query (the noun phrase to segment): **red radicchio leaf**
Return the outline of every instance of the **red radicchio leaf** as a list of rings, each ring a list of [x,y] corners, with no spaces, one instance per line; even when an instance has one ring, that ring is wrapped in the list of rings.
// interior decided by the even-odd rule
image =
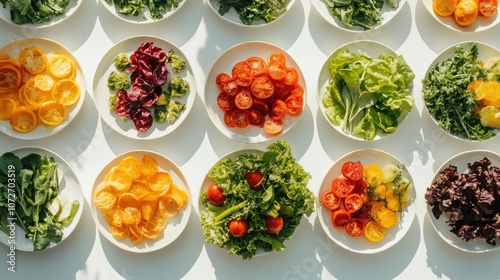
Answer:
[[[152,125],[153,121],[153,118],[150,111],[142,107],[139,107],[135,113],[133,114],[132,119],[136,128],[139,132],[144,132],[148,130]]]

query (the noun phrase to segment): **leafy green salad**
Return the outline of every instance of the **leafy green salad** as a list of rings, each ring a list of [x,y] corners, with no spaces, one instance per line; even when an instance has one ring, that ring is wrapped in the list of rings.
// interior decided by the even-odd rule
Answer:
[[[214,0],[220,4],[218,11],[220,15],[223,15],[230,11],[231,8],[235,10],[239,17],[242,23],[249,25],[256,21],[263,20],[268,23],[276,19],[286,11],[288,6],[289,0]]]
[[[389,134],[395,132],[399,124],[399,117],[406,112],[410,112],[414,105],[414,99],[411,95],[410,91],[415,75],[402,56],[395,56],[388,54],[382,54],[375,58],[370,57],[366,52],[359,50],[356,54],[344,49],[329,60],[330,80],[322,97],[322,103],[325,109],[325,114],[332,123],[341,127],[344,132],[369,140],[374,139],[378,132]]]
[[[266,151],[261,153],[249,152],[223,158],[208,171],[208,178],[214,183],[209,187],[201,190],[199,200],[201,213],[200,220],[206,242],[214,244],[246,259],[250,259],[259,252],[281,251],[285,249],[284,241],[291,237],[304,215],[310,216],[314,209],[315,195],[306,187],[311,175],[300,166],[291,153],[291,149],[288,143],[281,139],[269,145]]]
[[[67,6],[70,2],[82,1],[84,0],[0,0],[0,3],[2,3],[4,8],[6,8],[8,3],[10,10],[11,20],[17,24],[32,24],[45,23],[49,21],[56,16],[62,15],[64,13]]]
[[[392,8],[396,9],[399,5],[399,0],[325,0],[328,8],[336,18],[340,20],[345,25],[350,28],[357,26],[362,28],[365,30],[370,29],[382,21],[381,13],[384,5],[388,5]]]
[[[75,199],[67,208],[58,199],[59,190],[59,178],[57,164],[54,158],[33,153],[21,158],[8,151],[0,157],[0,229],[10,237],[13,222],[25,231],[27,238],[32,239],[35,251],[42,250],[52,243],[59,243],[63,237],[63,228],[71,223],[80,206],[79,201]]]
[[[171,11],[179,6],[179,4],[183,0],[105,0],[108,4],[114,6],[117,12],[124,15],[139,16],[145,17],[145,11],[148,10],[153,20],[158,20],[163,18],[166,12]]]

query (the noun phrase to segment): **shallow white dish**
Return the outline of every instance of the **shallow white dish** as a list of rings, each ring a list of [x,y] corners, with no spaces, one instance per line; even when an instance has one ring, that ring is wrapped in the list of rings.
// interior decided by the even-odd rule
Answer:
[[[125,39],[118,43],[108,50],[101,60],[95,72],[93,83],[93,99],[99,113],[103,119],[109,126],[122,135],[135,139],[155,139],[167,135],[172,132],[181,125],[186,118],[193,106],[196,95],[197,86],[193,72],[188,59],[177,46],[158,37],[146,36],[136,36]],[[166,52],[173,50],[175,54],[179,55],[186,60],[186,68],[180,73],[174,73],[171,68],[169,63],[167,63],[167,68],[170,74],[168,81],[163,87],[165,88],[170,80],[175,76],[179,76],[188,81],[190,86],[188,93],[183,98],[176,98],[174,99],[187,105],[187,107],[173,124],[168,124],[166,121],[162,123],[153,122],[152,126],[146,132],[139,132],[135,127],[132,120],[122,121],[114,112],[110,112],[108,104],[109,98],[111,92],[107,86],[107,80],[110,73],[116,70],[113,63],[113,58],[120,53],[126,53],[131,54],[143,43],[148,41],[152,42]]]
[[[100,4],[106,8],[111,14],[124,21],[132,23],[140,24],[144,24],[158,22],[166,19],[170,17],[184,5],[188,0],[181,0],[178,5],[178,7],[174,7],[169,11],[165,11],[162,15],[164,16],[160,19],[154,20],[151,16],[150,10],[146,7],[143,14],[137,16],[129,15],[125,15],[117,12],[114,6],[107,3],[106,0],[100,0]]]
[[[381,16],[382,20],[371,29],[365,30],[362,28],[357,26],[351,27],[347,26],[334,16],[327,5],[324,0],[311,0],[312,4],[318,13],[329,23],[335,27],[346,31],[355,32],[362,32],[377,29],[388,23],[390,21],[399,13],[406,2],[406,0],[400,0],[397,8],[392,8],[388,3],[384,3],[384,5],[381,11]]]
[[[174,184],[185,191],[191,196],[188,184],[181,170],[176,164],[166,157],[154,152],[145,150],[137,150],[124,153],[116,157],[112,160],[101,170],[94,183],[92,191],[92,197],[90,206],[93,218],[100,233],[111,243],[124,250],[136,253],[143,253],[155,251],[166,247],[179,237],[185,228],[190,216],[192,202],[190,196],[187,203],[180,209],[177,215],[169,219],[162,235],[155,240],[149,240],[145,239],[140,243],[134,244],[127,238],[119,240],[114,237],[109,230],[109,224],[104,218],[101,210],[97,209],[93,200],[93,195],[96,189],[103,183],[106,176],[113,166],[117,166],[122,159],[128,156],[133,156],[140,160],[144,155],[148,155],[154,157],[158,164],[159,171],[164,171],[170,173]]]
[[[352,237],[347,234],[345,230],[335,228],[331,222],[331,215],[332,211],[323,206],[320,202],[316,203],[318,218],[323,229],[329,238],[341,247],[347,250],[358,253],[367,254],[377,253],[385,250],[393,246],[403,238],[411,226],[416,212],[415,200],[416,196],[415,186],[411,175],[405,168],[403,172],[403,176],[411,181],[413,186],[411,189],[411,199],[406,207],[402,211],[402,218],[397,225],[391,228],[387,229],[385,237],[380,242],[372,242],[368,240],[363,236],[359,237]],[[329,170],[322,181],[317,197],[321,198],[322,193],[331,187],[331,183],[333,179],[341,176],[341,168],[344,163],[350,161],[360,161],[365,166],[369,164],[376,164],[380,166],[391,163],[397,165],[403,165],[400,161],[389,153],[380,150],[372,149],[362,149],[348,153],[337,160]]]
[[[497,239],[497,243],[496,246],[486,243],[484,239],[477,239],[466,241],[458,237],[454,233],[450,232],[451,228],[446,222],[449,218],[449,214],[443,212],[439,219],[436,219],[432,213],[431,207],[427,204],[427,215],[429,218],[433,227],[441,238],[448,244],[460,250],[475,253],[481,253],[496,250],[500,248],[500,239]],[[457,166],[457,172],[463,173],[468,171],[467,164],[471,164],[476,161],[481,160],[486,156],[491,162],[491,166],[495,166],[500,167],[500,155],[491,151],[481,150],[473,150],[469,151],[463,152],[452,157],[444,163],[441,166],[436,172],[431,182],[431,184],[439,178],[439,172],[451,165]]]
[[[65,12],[61,15],[54,17],[49,21],[44,23],[30,24],[20,24],[14,23],[11,19],[9,5],[8,3],[5,8],[0,3],[0,18],[6,22],[13,25],[22,27],[37,28],[41,28],[53,26],[60,23],[64,21],[74,14],[78,9],[81,5],[84,0],[71,0],[65,8]]]
[[[8,121],[0,121],[0,131],[12,137],[27,140],[39,139],[53,135],[62,130],[72,122],[82,107],[86,93],[86,80],[81,66],[71,52],[63,46],[56,42],[49,39],[41,38],[23,38],[9,43],[0,49],[0,55],[4,54],[8,54],[17,59],[22,50],[32,46],[36,46],[40,48],[50,57],[50,52],[60,53],[69,56],[74,61],[77,70],[75,80],[80,87],[80,97],[77,103],[68,108],[66,119],[59,125],[55,127],[50,127],[39,124],[31,131],[26,133],[22,133],[14,130]]]
[[[331,53],[325,61],[319,73],[318,84],[316,97],[319,108],[328,123],[334,127],[338,132],[350,138],[362,141],[370,141],[379,140],[391,135],[379,130],[373,140],[367,140],[362,137],[343,131],[341,125],[336,125],[329,120],[325,112],[326,109],[321,101],[331,78],[329,67],[330,62],[340,51],[347,50],[352,53],[358,53],[358,51],[362,51],[368,54],[370,57],[375,58],[381,55],[387,54],[395,57],[399,55],[386,45],[375,41],[365,40],[360,40],[344,44]],[[401,126],[410,113],[404,110],[398,119],[399,126]],[[413,89],[410,87],[410,95],[413,95]]]
[[[215,80],[217,75],[222,72],[230,74],[233,66],[238,62],[246,59],[252,56],[257,56],[263,58],[266,62],[269,55],[274,52],[284,53],[287,66],[293,67],[297,70],[299,78],[298,83],[304,88],[304,100],[303,109],[306,104],[307,89],[304,76],[298,65],[295,61],[286,51],[275,45],[269,43],[256,41],[237,44],[230,48],[221,55],[213,64],[208,74],[205,87],[204,98],[205,105],[209,116],[216,127],[225,135],[231,139],[249,143],[257,143],[267,141],[279,137],[291,129],[298,121],[304,110],[300,113],[294,116],[287,114],[283,119],[284,128],[280,135],[270,135],[265,132],[263,128],[250,125],[244,128],[230,128],[225,125],[224,120],[224,112],[217,106],[217,96],[220,91],[217,87]]]
[[[459,26],[456,22],[453,16],[443,17],[439,16],[434,12],[433,7],[433,0],[421,0],[426,8],[426,9],[435,20],[444,26],[452,30],[460,32],[479,32],[487,30],[497,25],[500,21],[500,16],[498,11],[492,17],[488,17],[478,16],[474,22],[470,25],[466,27]]]
[[[52,243],[47,247],[44,250],[54,247],[62,243],[71,234],[78,224],[83,212],[84,206],[84,195],[78,178],[70,166],[63,158],[51,151],[38,147],[23,147],[10,151],[20,158],[22,158],[32,153],[53,157],[57,163],[60,181],[58,198],[63,202],[71,204],[74,200],[78,200],[79,204],[79,208],[72,221],[68,226],[62,229],[63,233],[62,240],[58,243]],[[2,231],[0,231],[0,241],[7,246],[15,246],[16,250],[34,252],[34,246],[32,240],[25,238],[25,233],[18,225],[16,228],[16,240],[15,244],[8,243],[8,236]]]
[[[288,0],[288,5],[287,10],[280,15],[274,20],[270,22],[266,22],[263,20],[254,21],[250,24],[244,24],[239,17],[236,11],[232,8],[226,13],[224,15],[220,15],[219,12],[220,3],[216,0],[207,0],[208,5],[215,14],[220,17],[227,22],[240,26],[249,27],[258,27],[268,25],[278,21],[285,16],[285,15],[291,8],[295,2],[295,0]]]
[[[478,55],[477,59],[481,61],[485,62],[489,59],[495,57],[500,56],[500,50],[499,50],[492,46],[484,43],[478,42],[466,41],[468,42],[461,42],[453,45],[447,48],[437,55],[428,68],[425,74],[424,79],[426,79],[431,69],[433,69],[437,64],[449,59],[453,58],[455,51],[456,47],[459,45],[465,49],[468,46],[473,43],[477,45],[478,49]],[[437,127],[438,127],[452,137],[456,139],[468,142],[479,142],[479,140],[471,140],[464,137],[452,134],[445,130],[440,127],[434,116],[430,113],[425,101],[424,94],[421,94],[422,101],[424,105],[425,110]],[[500,129],[495,129],[495,133],[498,135],[500,133]],[[425,85],[422,86],[425,88]]]

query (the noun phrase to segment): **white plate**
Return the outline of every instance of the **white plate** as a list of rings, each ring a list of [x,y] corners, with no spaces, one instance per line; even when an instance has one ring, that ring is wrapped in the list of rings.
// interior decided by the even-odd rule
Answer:
[[[370,254],[383,251],[393,246],[403,238],[411,226],[416,212],[415,200],[416,196],[415,186],[410,173],[405,169],[403,172],[403,176],[411,181],[413,186],[411,189],[411,199],[408,205],[403,209],[402,213],[403,217],[399,224],[391,228],[387,229],[385,238],[378,242],[372,242],[363,237],[352,237],[347,234],[345,230],[341,230],[334,227],[331,222],[331,211],[318,202],[317,207],[318,218],[322,227],[330,239],[343,248],[356,253]],[[360,161],[365,166],[369,164],[375,164],[382,166],[391,163],[397,165],[403,165],[398,159],[386,152],[374,149],[364,149],[351,152],[345,155],[335,162],[333,166],[328,171],[323,180],[317,196],[319,199],[323,193],[331,187],[331,181],[341,175],[341,168],[344,163],[350,161]]]
[[[78,210],[70,224],[62,229],[63,233],[62,240],[58,243],[51,243],[43,250],[45,250],[56,246],[66,240],[76,227],[82,215],[84,207],[84,195],[78,178],[68,163],[63,158],[51,151],[38,147],[24,147],[10,151],[20,158],[22,158],[32,153],[53,157],[57,163],[60,183],[59,184],[59,192],[58,197],[60,200],[71,204],[74,200],[78,200],[80,205]],[[16,250],[32,252],[34,251],[33,241],[25,237],[25,233],[18,225],[16,228],[16,241],[15,246]],[[0,241],[7,246],[11,246],[14,244],[8,244],[8,236],[2,231],[0,231]]]
[[[54,52],[64,54],[70,57],[75,63],[77,71],[75,81],[80,85],[80,97],[78,102],[67,110],[67,117],[59,126],[53,127],[49,127],[39,124],[37,126],[34,130],[26,133],[22,133],[14,130],[8,121],[0,121],[0,131],[12,137],[27,140],[39,139],[53,135],[62,130],[72,122],[82,107],[86,93],[86,80],[81,66],[71,52],[63,46],[56,42],[49,39],[41,38],[23,38],[7,44],[0,49],[0,54],[8,54],[17,59],[22,50],[32,46],[36,46],[40,48],[50,57],[50,52]]]
[[[93,83],[93,99],[99,113],[105,122],[116,131],[121,134],[134,139],[155,139],[167,135],[172,132],[181,125],[194,105],[197,87],[193,71],[188,59],[177,46],[158,37],[146,36],[134,36],[126,39],[118,43],[109,50],[102,58],[95,72]],[[173,50],[175,54],[179,55],[185,59],[187,64],[185,69],[180,73],[174,73],[171,68],[169,63],[167,63],[167,68],[170,74],[170,78],[164,86],[165,88],[172,77],[176,76],[180,76],[189,82],[190,87],[188,93],[183,97],[174,99],[186,104],[187,108],[183,111],[178,119],[172,125],[166,122],[160,123],[154,122],[148,131],[144,132],[139,132],[135,127],[132,120],[122,121],[114,112],[110,112],[108,105],[109,97],[111,92],[107,86],[107,80],[110,73],[116,70],[113,63],[113,58],[120,53],[126,53],[131,54],[143,43],[148,41],[153,42],[155,46],[162,48],[166,52]]]
[[[124,15],[117,12],[114,6],[107,3],[106,0],[100,0],[101,5],[105,7],[109,12],[118,18],[127,22],[139,24],[144,24],[162,21],[170,17],[184,5],[188,0],[180,0],[178,7],[174,7],[169,11],[165,11],[162,18],[156,20],[152,19],[149,9],[146,6],[144,14],[136,16],[130,15]]]
[[[454,233],[450,232],[451,229],[446,222],[449,218],[448,214],[443,212],[439,219],[436,219],[432,213],[431,207],[427,204],[427,214],[434,228],[438,234],[445,242],[454,247],[463,251],[475,253],[489,252],[500,248],[500,239],[497,239],[497,243],[496,246],[486,243],[484,239],[477,239],[466,241],[456,236]],[[491,162],[491,166],[495,166],[500,167],[500,155],[491,151],[481,150],[472,150],[457,154],[444,163],[442,165],[435,174],[431,182],[431,184],[439,178],[439,172],[451,165],[457,166],[457,172],[463,173],[468,171],[467,164],[471,164],[476,161],[481,160],[486,156]]]
[[[325,112],[326,108],[323,106],[322,99],[328,85],[331,79],[331,76],[329,68],[329,63],[340,51],[347,50],[352,53],[356,53],[360,50],[368,54],[370,57],[375,58],[381,55],[387,54],[395,57],[399,55],[386,45],[375,41],[365,40],[361,40],[342,45],[330,54],[328,58],[325,61],[320,71],[318,80],[317,95],[316,97],[318,105],[323,115],[329,124],[333,126],[338,132],[351,138],[362,141],[369,141],[378,140],[386,137],[392,134],[388,134],[380,130],[377,130],[377,134],[373,140],[367,140],[362,137],[345,132],[340,125],[333,124],[328,118]],[[399,126],[401,126],[408,116],[410,112],[404,111],[403,112],[398,119]],[[410,88],[410,92],[409,94],[413,96],[413,88]]]
[[[297,70],[299,77],[299,84],[304,88],[304,100],[303,109],[306,104],[307,89],[304,76],[298,65],[295,61],[286,51],[275,45],[265,42],[256,41],[252,42],[247,42],[238,44],[230,48],[219,57],[212,66],[207,77],[205,88],[204,99],[208,114],[214,124],[223,134],[232,139],[249,143],[257,143],[267,141],[279,137],[291,129],[298,121],[304,109],[299,114],[294,116],[287,114],[283,119],[284,127],[282,133],[274,136],[267,134],[263,128],[249,125],[245,128],[230,128],[225,125],[224,120],[224,114],[217,104],[217,96],[220,91],[217,87],[215,81],[217,75],[222,72],[230,74],[233,66],[238,62],[246,59],[252,56],[257,56],[263,58],[266,62],[269,55],[274,52],[279,52],[285,54],[287,66],[293,67]]]
[[[274,20],[270,22],[266,22],[261,19],[257,21],[253,21],[252,23],[247,25],[242,22],[234,8],[231,8],[228,12],[221,16],[219,13],[220,2],[217,0],[207,0],[208,4],[213,12],[224,20],[231,23],[239,26],[250,27],[258,27],[270,24],[276,22],[282,18],[283,18],[285,14],[289,11],[295,2],[295,0],[286,0],[289,2],[288,5],[287,10],[280,15]]]
[[[383,7],[381,11],[381,16],[382,20],[371,29],[367,30],[363,30],[363,28],[356,26],[352,28],[344,24],[332,14],[324,0],[311,0],[312,4],[317,11],[327,22],[336,27],[343,30],[353,32],[362,32],[377,29],[388,23],[393,18],[400,12],[402,8],[405,4],[406,0],[399,1],[399,5],[396,9],[392,8],[389,4],[385,2]]]
[[[112,167],[117,166],[122,159],[128,156],[133,156],[140,160],[145,154],[153,157],[157,160],[159,170],[170,173],[174,183],[179,187],[187,192],[191,196],[188,184],[181,170],[176,164],[166,157],[154,152],[145,150],[137,150],[124,153],[118,156],[111,161],[101,170],[94,183],[92,191],[92,196],[90,206],[93,218],[100,233],[109,241],[118,247],[124,250],[137,253],[144,253],[158,250],[167,246],[177,239],[183,231],[186,226],[190,216],[192,202],[190,196],[187,204],[181,208],[176,216],[169,219],[162,235],[155,240],[150,240],[144,239],[140,244],[134,244],[127,238],[119,240],[114,237],[109,230],[109,224],[104,218],[101,211],[96,208],[93,199],[93,195],[96,189],[103,184],[105,177],[109,172]]]
[[[49,21],[44,23],[30,24],[24,24],[20,25],[16,23],[11,20],[9,3],[5,8],[0,3],[0,18],[8,23],[13,25],[18,26],[33,28],[41,28],[53,26],[62,22],[67,19],[74,14],[81,5],[84,0],[71,0],[66,7],[64,13],[58,16],[54,17]]]
[[[433,0],[422,0],[423,3],[427,10],[435,20],[444,26],[452,30],[463,32],[480,32],[491,28],[497,25],[500,21],[500,16],[498,11],[492,17],[488,17],[478,16],[476,20],[470,25],[466,27],[459,26],[456,22],[453,16],[443,17],[437,15],[433,10]]]
[[[477,59],[481,61],[485,62],[489,59],[495,57],[500,56],[500,50],[499,50],[492,46],[484,43],[468,41],[455,44],[447,48],[440,53],[433,61],[428,68],[425,74],[424,79],[426,79],[431,69],[433,69],[437,64],[449,59],[453,58],[455,52],[456,46],[461,45],[464,49],[472,43],[476,44],[478,48],[478,55]],[[452,137],[456,139],[468,142],[479,142],[479,140],[471,140],[464,137],[452,134],[446,131],[440,127],[445,132]],[[424,94],[421,94],[422,100],[425,107],[425,111],[431,116],[431,118],[437,127],[439,127],[438,123],[428,109],[424,98]],[[500,129],[495,129],[495,133],[498,134],[500,133]]]

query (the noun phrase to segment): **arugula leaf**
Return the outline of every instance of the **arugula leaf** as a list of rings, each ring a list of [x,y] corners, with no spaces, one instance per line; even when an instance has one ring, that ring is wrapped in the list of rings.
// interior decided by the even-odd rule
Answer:
[[[438,63],[430,69],[426,77],[422,80],[424,101],[429,112],[434,118],[440,127],[451,134],[471,140],[485,140],[493,137],[495,133],[493,128],[481,126],[480,117],[476,112],[476,103],[474,93],[466,89],[468,85],[472,81],[486,78],[487,72],[482,68],[482,64],[478,59],[478,52],[477,44],[472,43],[464,47],[457,44],[453,57],[447,59]]]
[[[253,22],[263,20],[266,22],[271,22],[277,18],[286,11],[288,6],[289,0],[269,0],[265,1],[261,0],[217,0],[220,4],[218,13],[222,15],[226,14],[232,7],[239,16],[239,17],[243,24],[249,25]]]
[[[144,13],[148,10],[153,20],[158,20],[163,18],[165,13],[174,9],[177,8],[182,0],[106,0],[107,4],[114,6],[117,12],[124,15],[139,16],[145,17]]]
[[[329,10],[332,12],[333,16],[337,18],[345,25],[349,27],[353,27],[357,26],[362,28],[365,30],[372,28],[382,20],[381,16],[381,12],[386,0],[325,0]],[[397,8],[399,4],[397,0],[387,0],[387,3],[393,8]]]

